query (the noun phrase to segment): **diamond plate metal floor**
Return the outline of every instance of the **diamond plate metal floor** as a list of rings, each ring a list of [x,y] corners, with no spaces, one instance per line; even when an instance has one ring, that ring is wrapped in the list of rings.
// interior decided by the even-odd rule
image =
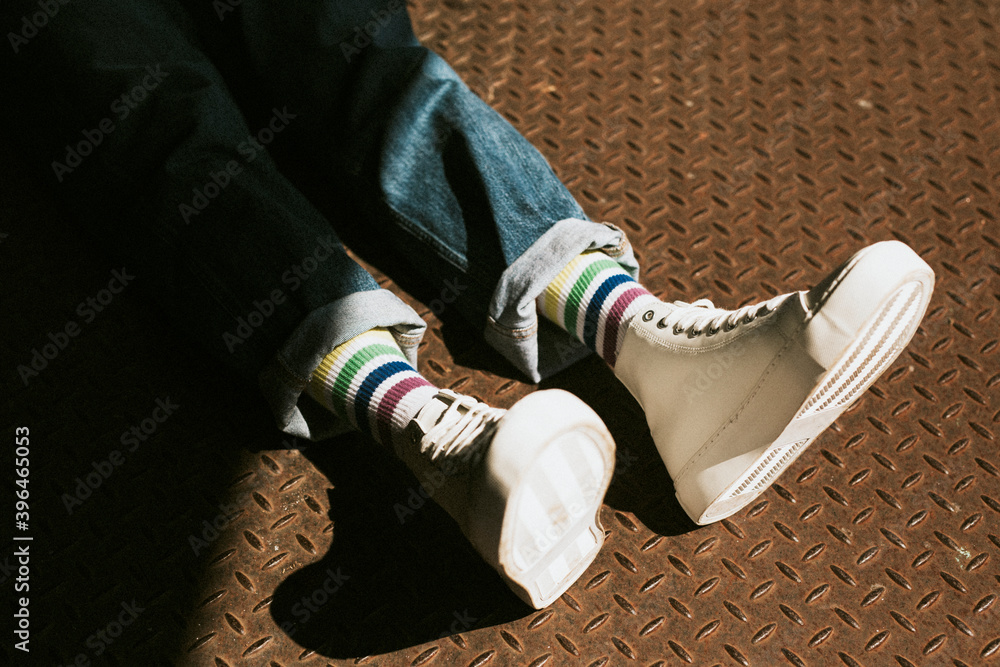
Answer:
[[[934,268],[939,279],[929,313],[910,347],[873,388],[802,456],[752,508],[718,524],[697,528],[683,517],[635,403],[595,358],[545,383],[580,394],[605,418],[620,448],[617,472],[602,512],[608,542],[588,572],[557,603],[540,612],[524,607],[477,557],[442,511],[416,493],[417,480],[370,444],[352,435],[322,445],[291,441],[274,430],[262,402],[177,338],[133,291],[124,292],[94,318],[26,389],[13,369],[77,314],[77,304],[106,286],[113,263],[78,251],[80,239],[14,164],[3,164],[0,280],[8,314],[0,341],[8,387],[4,425],[33,428],[33,664],[188,665],[665,665],[1000,665],[1000,496],[998,318],[1000,303],[1000,34],[1000,5],[982,0],[798,1],[703,0],[418,2],[412,7],[420,35],[545,154],[590,215],[625,226],[644,264],[644,282],[665,300],[709,298],[732,307],[808,286],[864,244],[895,237],[912,245]],[[419,368],[433,381],[507,407],[531,390],[467,331],[403,294],[432,323]],[[152,419],[159,400],[178,406],[162,423]],[[1,578],[10,586],[10,553],[3,553]],[[20,660],[6,640],[3,662]],[[123,447],[133,426],[141,436]]]

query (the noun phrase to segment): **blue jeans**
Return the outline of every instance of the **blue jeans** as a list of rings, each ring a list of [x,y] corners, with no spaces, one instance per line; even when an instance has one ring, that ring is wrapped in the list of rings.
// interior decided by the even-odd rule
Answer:
[[[20,26],[0,61],[0,87],[6,91],[5,125],[29,168],[52,187],[56,200],[143,283],[170,320],[230,367],[259,385],[283,431],[316,439],[341,429],[332,416],[301,395],[315,366],[335,346],[372,327],[389,327],[412,362],[426,325],[414,311],[385,289],[346,254],[340,238],[369,250],[434,290],[460,284],[455,306],[493,345],[534,382],[587,353],[558,329],[537,319],[533,299],[571,258],[588,248],[604,248],[635,274],[635,259],[620,229],[590,221],[541,156],[516,130],[471,92],[443,60],[416,41],[402,0],[246,0],[241,3],[153,0],[53,3],[44,22],[36,0],[11,0],[0,11],[4,26]]]

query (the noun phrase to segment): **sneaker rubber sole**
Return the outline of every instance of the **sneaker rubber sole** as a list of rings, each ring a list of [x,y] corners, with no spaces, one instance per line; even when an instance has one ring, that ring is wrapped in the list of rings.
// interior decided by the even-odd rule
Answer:
[[[485,528],[476,537],[481,553],[491,550],[498,555],[497,570],[516,594],[538,610],[552,603],[574,583],[593,561],[604,542],[604,531],[598,515],[613,472],[615,457],[614,442],[601,420],[589,407],[570,393],[556,389],[531,393],[509,410],[495,433],[485,463],[490,476],[476,485],[480,492],[472,501],[477,522]]]
[[[745,469],[732,483],[707,504],[692,501],[699,496],[680,482],[677,486],[677,498],[690,517],[697,523],[702,525],[721,520],[744,508],[766,490],[831,423],[857,400],[896,359],[914,335],[927,308],[933,287],[933,272],[912,250],[897,241],[875,245],[853,257],[839,272],[819,303],[813,305],[813,314],[826,309],[848,311],[853,305],[851,296],[868,285],[884,266],[900,266],[903,279],[874,310],[865,323],[856,329],[858,333],[835,360],[818,359],[829,370],[819,378],[779,437],[761,452],[755,452]],[[829,353],[823,349],[822,333],[810,330],[821,328],[812,318],[804,325],[803,336],[815,338],[811,347],[817,356]]]

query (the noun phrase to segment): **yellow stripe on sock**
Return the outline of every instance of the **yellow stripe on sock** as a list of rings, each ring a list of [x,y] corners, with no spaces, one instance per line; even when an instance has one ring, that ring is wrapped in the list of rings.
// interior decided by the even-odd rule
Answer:
[[[358,350],[369,345],[380,343],[387,343],[394,346],[396,345],[395,340],[386,328],[376,328],[365,332],[336,347],[326,356],[321,364],[321,367],[328,362],[331,369],[345,354],[352,354]]]
[[[559,322],[559,298],[561,294],[568,294],[573,284],[567,284],[575,272],[582,264],[589,263],[593,254],[601,251],[587,251],[573,258],[546,288],[545,305],[545,313],[549,319],[555,322]]]
[[[312,374],[313,379],[320,383],[330,374],[332,370],[345,355],[349,355],[366,346],[378,343],[388,343],[395,346],[396,341],[386,328],[375,328],[358,335],[337,346],[323,358],[319,365]],[[310,383],[310,389],[314,388],[315,383]]]

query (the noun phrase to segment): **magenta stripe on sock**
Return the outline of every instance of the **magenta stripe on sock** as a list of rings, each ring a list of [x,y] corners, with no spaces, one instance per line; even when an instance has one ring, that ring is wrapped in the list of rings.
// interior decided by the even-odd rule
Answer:
[[[634,287],[621,294],[608,312],[605,322],[603,349],[604,352],[602,356],[610,366],[615,367],[618,332],[622,318],[627,308],[635,299],[644,294],[651,294],[647,290],[641,287]]]
[[[412,390],[422,386],[434,386],[422,376],[410,376],[397,383],[384,394],[376,412],[376,418],[381,442],[385,444],[391,443],[391,420],[396,407],[401,400]]]

